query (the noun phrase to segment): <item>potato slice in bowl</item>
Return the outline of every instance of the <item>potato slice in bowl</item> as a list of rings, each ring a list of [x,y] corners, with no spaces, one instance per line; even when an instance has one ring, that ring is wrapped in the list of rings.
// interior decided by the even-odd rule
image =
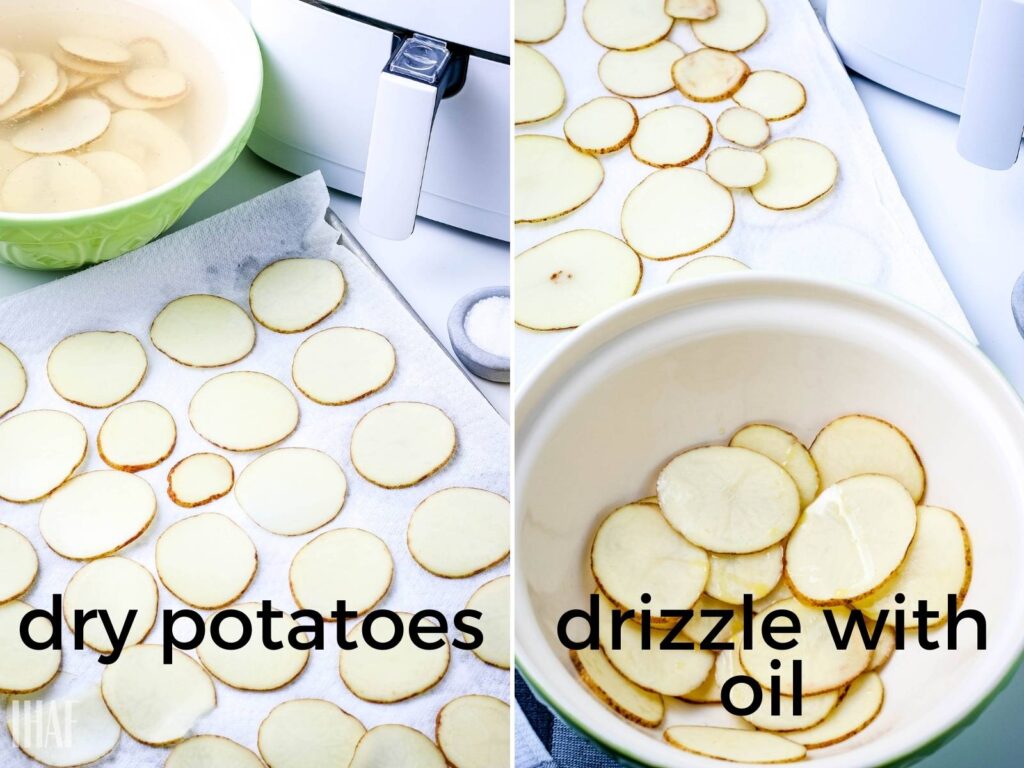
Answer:
[[[665,739],[673,746],[694,754],[739,763],[784,763],[795,762],[804,758],[806,754],[805,748],[778,735],[764,732],[713,726],[698,726],[678,725],[665,730]]]
[[[642,726],[653,728],[661,724],[665,714],[665,704],[661,695],[646,690],[638,686],[625,677],[614,668],[602,651],[588,648],[570,652],[570,657],[581,679],[599,699],[625,718]]]
[[[794,435],[776,426],[764,424],[751,424],[738,431],[729,442],[731,446],[746,448],[766,456],[782,466],[793,479],[797,486],[803,507],[809,504],[817,495],[821,483],[816,465],[810,453]]]
[[[705,588],[708,595],[729,604],[739,605],[743,603],[744,596],[750,594],[752,600],[757,600],[766,596],[777,586],[783,574],[783,562],[784,550],[780,543],[758,552],[737,555],[712,553],[709,557],[710,568],[708,581]]]
[[[811,749],[826,747],[843,741],[859,733],[871,723],[880,711],[884,700],[884,688],[880,677],[874,671],[859,677],[852,683],[835,709],[824,721],[810,728],[785,734],[788,738]]]

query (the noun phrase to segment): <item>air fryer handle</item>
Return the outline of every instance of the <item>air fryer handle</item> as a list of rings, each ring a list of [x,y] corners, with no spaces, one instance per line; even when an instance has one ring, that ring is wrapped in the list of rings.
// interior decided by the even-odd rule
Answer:
[[[961,111],[961,118],[957,145],[961,156],[977,165],[996,170],[1006,170],[1016,163],[1024,130],[1024,0],[982,0]]]

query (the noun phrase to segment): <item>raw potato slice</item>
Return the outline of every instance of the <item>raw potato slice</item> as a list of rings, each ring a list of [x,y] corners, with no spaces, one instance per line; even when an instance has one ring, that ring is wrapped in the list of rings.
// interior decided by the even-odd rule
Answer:
[[[42,650],[31,649],[22,642],[20,631],[23,618],[34,608],[18,599],[0,605],[0,694],[14,695],[31,693],[46,687],[57,675],[60,668],[62,655],[60,650],[49,648]],[[45,619],[36,618],[29,625],[29,634],[34,641],[45,637],[49,627],[44,625]]]
[[[183,91],[179,96],[161,100],[147,98],[137,95],[128,89],[122,79],[111,79],[99,84],[96,89],[97,93],[113,105],[124,109],[143,110],[163,109],[178,103],[187,96],[187,91]]]
[[[231,740],[224,737],[211,735],[202,735],[190,738],[174,747],[168,756],[163,768],[206,768],[211,765],[220,768],[263,768],[263,763],[253,752]]]
[[[667,0],[665,6],[666,13],[676,19],[695,20],[702,20],[710,18],[716,15],[718,11],[716,0]]]
[[[709,642],[724,642],[741,630],[743,625],[742,613],[733,605],[728,604],[706,595],[702,595],[692,607],[694,614],[693,618],[688,622],[682,631],[683,635],[696,643]],[[719,630],[717,626],[721,619],[711,615],[704,615],[703,611],[731,611],[731,616],[725,626]]]
[[[721,690],[718,684],[715,676],[715,672],[720,660],[724,654],[717,654],[716,659],[715,666],[702,684],[690,692],[679,697],[683,701],[696,704],[721,703]]]
[[[274,262],[263,268],[253,281],[249,291],[250,308],[257,322],[271,330],[281,333],[295,333],[308,330],[333,313],[342,303],[346,290],[346,283],[339,265],[327,259],[303,258],[290,258]]]
[[[635,158],[641,162],[659,168],[686,165],[701,157],[710,144],[713,130],[710,121],[699,111],[690,107],[675,105],[657,109],[644,115],[635,134],[630,142],[630,149]]]
[[[510,577],[504,576],[483,584],[470,598],[466,605],[466,610],[478,611],[483,615],[477,624],[483,635],[482,644],[472,652],[489,665],[509,670],[511,663],[510,636]]]
[[[758,152],[730,147],[718,147],[707,156],[706,165],[708,175],[727,188],[749,188],[761,182],[764,178],[767,171],[767,164],[763,156]]]
[[[769,167],[763,181],[751,189],[754,200],[764,207],[774,210],[791,210],[804,207],[827,195],[834,187],[840,171],[836,157],[827,147],[811,140],[799,138],[787,138],[773,142],[761,151]]]
[[[535,330],[559,330],[577,327],[607,309],[636,294],[642,277],[642,264],[638,255],[622,241],[604,232],[587,229],[561,233],[519,254],[514,263],[516,287],[515,320],[518,325]]]
[[[640,123],[634,106],[624,99],[613,97],[599,97],[580,106],[566,119],[563,129],[566,139],[575,149],[592,154],[604,154],[614,152],[625,146],[635,133]]]
[[[113,114],[107,131],[91,145],[91,149],[116,151],[134,160],[145,171],[150,187],[158,187],[180,175],[192,167],[192,154],[188,145],[178,133],[158,118],[143,110],[123,109]]]
[[[25,594],[32,585],[39,570],[38,557],[30,541],[18,531],[0,523],[0,605]]]
[[[181,72],[165,67],[143,67],[130,71],[123,79],[124,86],[133,94],[140,97],[159,101],[176,98],[185,94],[189,87],[188,81]]]
[[[455,454],[457,442],[455,426],[446,414],[435,406],[414,402],[395,402],[379,406],[362,417],[353,430],[350,449],[351,463],[363,477],[376,485],[386,488],[403,488],[415,485],[443,468]]]
[[[439,634],[436,638],[444,641],[442,646],[433,649],[419,648],[411,641],[409,631],[413,614],[398,612],[397,616],[401,619],[401,639],[395,647],[387,650],[376,649],[367,644],[361,635],[366,619],[349,631],[348,639],[358,644],[354,649],[341,649],[339,671],[342,680],[352,693],[363,700],[378,703],[394,703],[414,697],[430,689],[443,679],[448,670],[450,659],[450,650],[447,638]],[[395,623],[376,621],[372,636],[381,643],[391,640],[395,634]],[[382,625],[391,626],[391,631],[384,629]]]
[[[186,604],[200,609],[217,609],[233,603],[245,592],[255,576],[258,564],[258,554],[255,546],[244,530],[226,516],[215,513],[204,513],[175,522],[162,533],[156,542],[155,563],[158,576],[167,589]]]
[[[331,702],[319,699],[298,699],[284,702],[275,707],[261,723],[258,734],[258,749],[269,768],[336,768],[350,765],[356,746],[367,730],[360,721]]]
[[[515,85],[515,124],[520,125],[540,122],[549,118],[558,113],[564,105],[566,94],[561,76],[550,60],[530,46],[517,43],[515,49],[514,81]]]
[[[121,72],[122,66],[91,61],[70,54],[59,48],[53,52],[53,57],[60,66],[72,74],[84,74],[91,77],[101,77],[106,78]]]
[[[465,578],[481,572],[501,562],[510,554],[509,501],[498,494],[475,488],[447,488],[433,494],[422,501],[412,513],[408,526],[407,537],[408,547],[414,559],[427,570],[436,575],[448,578]]]
[[[740,763],[788,763],[802,760],[806,754],[805,748],[779,735],[764,732],[721,727],[678,725],[665,730],[665,740],[673,746],[697,755]]]
[[[683,49],[670,41],[664,40],[651,46],[635,51],[620,51],[610,50],[601,57],[598,67],[598,77],[608,90],[620,96],[638,98],[652,97],[671,91],[674,85],[671,75],[672,64],[684,55]]]
[[[662,630],[652,629],[649,650],[642,649],[642,637],[640,625],[633,621],[624,621],[621,628],[620,646],[617,650],[612,647],[612,604],[602,595],[599,602],[601,612],[600,633],[601,648],[614,668],[631,682],[648,691],[676,697],[685,695],[703,684],[715,663],[715,653],[703,650],[661,650],[660,645],[667,633]]]
[[[287,438],[298,426],[299,410],[295,397],[281,382],[263,373],[248,371],[234,371],[219,375],[203,384],[191,400],[189,407],[189,419],[196,432],[218,447],[234,451],[254,451],[269,447]]]
[[[8,141],[4,139],[0,139],[0,190],[4,181],[8,174],[20,164],[30,159],[31,156],[17,149]]]
[[[439,711],[436,720],[436,736],[438,745],[449,765],[455,768],[507,768],[510,764],[510,706],[497,698],[480,695],[466,695],[452,700]]]
[[[155,578],[141,565],[124,557],[107,557],[86,564],[72,576],[64,592],[63,608],[65,621],[73,633],[76,627],[75,612],[105,611],[114,626],[120,628],[125,625],[129,609],[137,612],[124,642],[127,647],[143,642],[155,623],[157,617],[158,593]],[[100,622],[90,621],[83,626],[83,638],[86,645],[103,654],[111,654],[113,646]]]
[[[97,435],[97,448],[103,461],[114,469],[130,472],[135,472],[155,467],[171,455],[176,442],[176,427],[172,416],[162,405],[147,401],[137,401],[119,406],[106,417]]]
[[[658,494],[662,511],[670,524],[692,542],[712,552],[731,554],[745,554],[763,550],[779,542],[793,529],[800,512],[799,494],[793,481],[783,469],[766,457],[743,448],[708,446],[686,451],[669,462],[658,477]]]
[[[760,148],[770,139],[770,128],[766,119],[759,113],[744,107],[729,107],[720,114],[716,123],[719,134],[725,139],[733,143],[750,148]]]
[[[146,353],[136,337],[126,332],[95,331],[76,334],[65,338],[52,349],[47,362],[47,373],[51,384],[58,395],[72,403],[93,408],[107,408],[123,401],[133,393],[141,383],[147,370]]]
[[[592,156],[575,150],[568,142],[552,136],[532,135],[520,135],[515,138],[515,223],[538,223],[561,217],[578,209],[592,198],[603,182],[604,172],[599,160]]]
[[[392,768],[398,766],[406,766],[420,768],[446,768],[447,764],[445,758],[433,741],[418,731],[403,725],[381,725],[369,730],[359,742],[348,768]]]
[[[708,580],[709,567],[707,554],[677,533],[667,522],[656,505],[633,504],[619,508],[606,517],[597,530],[591,550],[590,565],[599,589],[618,608],[639,611],[645,608],[651,611],[651,624],[657,626],[674,626],[678,619],[660,617],[661,610],[679,610],[692,607],[700,597]],[[651,599],[646,604],[641,601],[641,594],[648,594]]]
[[[59,78],[58,86],[55,90],[44,102],[34,109],[25,114],[31,114],[57,103],[62,99],[68,90],[70,81],[68,75],[64,70],[60,70],[58,74]]]
[[[296,679],[305,668],[309,658],[309,651],[294,648],[287,642],[289,633],[298,625],[287,612],[270,620],[269,636],[272,641],[282,643],[281,647],[273,650],[264,646],[260,629],[263,623],[257,616],[261,603],[234,604],[229,610],[233,616],[220,622],[220,635],[225,643],[237,644],[243,634],[242,621],[235,615],[242,614],[254,629],[249,639],[242,647],[229,650],[219,647],[213,640],[210,626],[219,614],[209,616],[206,637],[198,648],[198,656],[204,667],[215,677],[233,688],[251,691],[266,691],[279,689]]]
[[[182,652],[172,648],[170,665],[163,663],[163,646],[153,644],[128,647],[116,662],[106,667],[103,673],[101,687],[103,698],[110,712],[129,735],[146,745],[159,746],[171,744],[185,738],[198,720],[216,707],[217,699],[213,681],[198,663]]]
[[[127,48],[131,54],[133,63],[140,66],[164,66],[168,61],[166,52],[161,43],[156,39],[147,37],[138,39],[128,44]]]
[[[764,455],[785,469],[795,482],[799,492],[802,506],[808,505],[817,497],[820,486],[820,480],[815,463],[809,452],[793,434],[772,425],[762,424],[751,424],[738,431],[729,442],[730,446],[745,448]]]
[[[360,328],[339,327],[318,332],[304,340],[295,353],[292,368],[292,376],[297,388],[310,399],[324,405],[343,405],[357,401],[383,388],[392,378],[396,365],[396,356],[394,348],[386,337],[376,332]]]
[[[760,70],[750,74],[743,85],[733,97],[737,104],[761,115],[768,121],[779,121],[795,116],[806,106],[806,92],[801,82],[786,74],[771,70]]]
[[[38,410],[21,413],[0,424],[0,499],[16,503],[26,503],[44,498],[65,482],[75,472],[85,459],[87,448],[86,430],[76,418],[62,412],[50,410]]]
[[[187,508],[202,506],[226,495],[230,492],[234,484],[234,471],[230,462],[219,454],[199,453],[188,456],[174,465],[168,475],[168,495],[175,504]]]
[[[27,378],[25,370],[17,356],[7,347],[0,342],[0,418],[17,408],[23,400],[27,389]]]
[[[757,600],[766,596],[777,586],[783,574],[783,563],[784,551],[781,543],[758,552],[738,555],[720,554],[711,554],[709,578],[705,589],[708,595],[724,602],[736,605],[742,604],[745,595],[751,595],[751,600]]]
[[[564,24],[566,16],[566,7],[565,0],[515,0],[515,41],[526,43],[542,43],[554,38],[561,30]]]
[[[55,61],[47,56],[34,53],[20,53],[15,57],[21,73],[17,90],[0,107],[0,122],[16,119],[30,112],[43,103],[56,91],[60,83],[60,70]]]
[[[77,159],[98,177],[102,186],[102,197],[99,204],[108,204],[140,195],[149,187],[144,170],[135,161],[117,152],[107,151],[92,151],[78,155]]]
[[[926,484],[924,468],[911,442],[899,429],[889,423],[870,416],[850,415],[833,420],[821,430],[811,445],[810,452],[816,463],[824,486],[829,486],[850,477],[863,474],[882,474],[896,479],[908,490],[917,504],[923,498]]]
[[[15,94],[18,89],[20,84],[21,74],[19,67],[15,60],[4,57],[0,57],[0,108]]]
[[[65,52],[70,55],[93,62],[114,65],[126,64],[131,58],[131,53],[126,47],[109,40],[87,36],[66,36],[58,39],[58,46]]]
[[[587,0],[583,12],[583,24],[591,38],[604,47],[619,50],[634,50],[644,48],[665,38],[672,29],[674,19],[666,13],[664,0]]]
[[[749,73],[749,68],[745,62],[734,54],[709,48],[700,48],[682,57],[672,65],[671,74],[674,85],[683,96],[698,102],[720,102],[732,96],[741,88]]]
[[[337,517],[345,501],[347,489],[347,481],[341,468],[333,458],[315,449],[290,447],[275,450],[260,456],[242,471],[235,486],[235,496],[242,509],[260,526],[278,535],[301,535],[321,527]]]
[[[103,191],[101,179],[80,161],[74,158],[60,155],[35,157],[20,164],[7,175],[0,192],[4,210],[19,213],[57,213],[94,207],[103,201]]]
[[[896,637],[895,632],[891,626],[885,625],[879,640],[872,652],[872,656],[868,671],[874,671],[880,669],[886,665],[896,650]]]
[[[766,689],[772,685],[772,676],[778,676],[778,690],[785,695],[793,695],[793,662],[798,659],[802,661],[803,695],[808,696],[842,688],[863,672],[870,662],[872,652],[866,648],[859,632],[853,631],[847,649],[838,649],[831,636],[823,609],[805,605],[794,597],[772,605],[771,610],[755,615],[752,631],[752,648],[740,648],[740,661],[745,671]],[[794,613],[799,621],[800,631],[788,636],[797,642],[794,647],[786,650],[773,649],[764,642],[762,632],[764,620],[776,612],[785,610]],[[850,617],[847,608],[835,607],[829,609],[838,628],[846,627]],[[781,660],[781,669],[772,669],[771,661]]]
[[[768,20],[767,13],[760,0],[717,0],[717,13],[708,19],[691,22],[692,31],[697,39],[705,46],[727,51],[742,51],[757,42],[767,29]]]
[[[685,282],[694,279],[724,274],[749,271],[750,269],[747,265],[733,258],[713,255],[695,257],[687,261],[684,265],[675,270],[668,279],[668,283]]]
[[[237,304],[221,297],[207,294],[196,294],[178,298],[167,304],[155,318],[150,328],[150,339],[159,350],[175,361],[191,367],[206,368],[223,366],[239,361],[248,355],[254,347],[256,338],[255,326],[246,313]]]
[[[39,515],[39,528],[44,541],[58,554],[71,560],[90,560],[114,553],[134,541],[145,532],[155,517],[157,509],[156,497],[148,483],[137,475],[111,470],[99,470],[76,476],[54,492],[44,504]]]
[[[662,723],[665,713],[665,705],[661,695],[644,690],[620,674],[611,664],[602,651],[585,648],[578,651],[571,651],[570,655],[573,663],[581,679],[602,702],[627,719],[645,727],[654,728]]]
[[[79,694],[58,699],[51,699],[37,705],[27,703],[11,706],[7,721],[8,729],[17,747],[32,759],[51,768],[71,768],[92,763],[105,757],[117,746],[122,730],[104,704],[98,687],[93,686]]]
[[[753,602],[753,612],[759,613],[769,608],[774,604],[793,597],[793,594],[785,580],[783,578],[778,584],[769,594],[759,600]]]
[[[878,590],[856,605],[867,616],[876,620],[881,619],[883,611],[887,609],[886,624],[892,624],[895,620],[894,611],[902,609],[906,612],[904,626],[908,629],[917,628],[918,622],[909,612],[917,608],[920,601],[926,601],[928,610],[938,611],[938,616],[930,619],[929,627],[946,621],[948,610],[948,595],[958,595],[957,606],[962,604],[967,592],[972,574],[972,552],[966,528],[957,515],[946,509],[930,506],[920,506],[917,511],[917,530],[904,562],[894,576]],[[897,593],[904,595],[906,601],[901,605],[894,601]]]
[[[863,598],[883,584],[903,563],[916,530],[917,516],[913,499],[896,480],[882,475],[860,475],[842,481],[828,488],[807,508],[788,539],[786,550],[786,573],[791,589],[806,602],[822,605],[841,604]]]
[[[77,149],[101,136],[110,123],[111,113],[106,103],[98,99],[85,97],[66,100],[27,122],[12,137],[13,146],[25,152],[35,154],[57,154]]]
[[[337,621],[331,615],[339,601],[345,601],[347,609],[363,615],[381,601],[390,588],[394,572],[394,563],[388,547],[379,537],[365,530],[353,528],[342,528],[323,533],[306,544],[296,553],[289,570],[289,582],[292,594],[300,609],[317,611],[326,621]]]
[[[664,260],[697,253],[721,240],[730,230],[734,217],[734,203],[730,192],[701,171],[690,168],[668,168],[652,173],[631,191],[624,202],[621,217],[621,228],[625,242],[642,256],[656,260]]]
[[[884,698],[884,689],[880,677],[874,672],[863,675],[853,682],[831,715],[819,724],[811,728],[786,734],[788,738],[811,749],[834,745],[859,733],[871,723],[881,709]]]

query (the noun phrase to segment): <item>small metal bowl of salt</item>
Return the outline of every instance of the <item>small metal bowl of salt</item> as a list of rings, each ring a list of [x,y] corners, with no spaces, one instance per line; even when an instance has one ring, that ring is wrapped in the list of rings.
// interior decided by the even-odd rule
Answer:
[[[510,352],[512,335],[510,293],[508,285],[480,289],[466,295],[453,307],[448,320],[448,331],[452,346],[458,358],[467,369],[476,376],[493,382],[508,383],[510,379]]]

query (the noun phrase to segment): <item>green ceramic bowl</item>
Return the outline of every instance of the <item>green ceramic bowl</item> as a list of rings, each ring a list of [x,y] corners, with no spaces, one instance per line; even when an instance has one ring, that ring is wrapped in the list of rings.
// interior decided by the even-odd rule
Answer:
[[[131,0],[132,4],[160,13],[202,45],[212,55],[224,85],[224,121],[210,148],[188,172],[140,196],[97,208],[56,214],[19,214],[0,211],[0,260],[27,269],[73,269],[105,261],[148,243],[172,225],[204,191],[223,175],[242,151],[252,130],[259,109],[262,80],[262,63],[258,44],[249,23],[230,0]],[[0,12],[6,20],[25,7],[21,0],[0,0]],[[32,10],[58,7],[63,0],[34,0]],[[108,4],[111,13],[125,5]],[[101,10],[107,0],[97,0]]]

